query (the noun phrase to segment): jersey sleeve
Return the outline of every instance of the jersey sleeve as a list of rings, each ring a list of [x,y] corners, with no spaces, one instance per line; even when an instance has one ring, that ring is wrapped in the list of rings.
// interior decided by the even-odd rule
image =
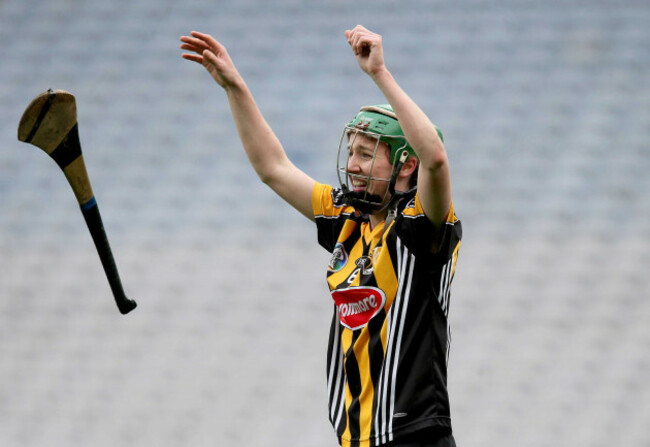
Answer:
[[[334,250],[335,245],[344,223],[355,211],[352,207],[344,203],[342,191],[331,186],[318,183],[316,183],[312,193],[312,203],[315,220],[317,226],[318,240],[320,245],[330,252]]]
[[[462,226],[454,211],[453,202],[446,218],[445,222],[437,232],[434,226],[425,214],[420,202],[418,194],[407,204],[400,214],[399,219],[395,221],[396,226],[396,230],[398,234],[410,251],[416,254],[431,254],[431,248],[434,242],[438,241],[438,250],[433,254],[447,259],[452,257],[458,246],[462,237]]]

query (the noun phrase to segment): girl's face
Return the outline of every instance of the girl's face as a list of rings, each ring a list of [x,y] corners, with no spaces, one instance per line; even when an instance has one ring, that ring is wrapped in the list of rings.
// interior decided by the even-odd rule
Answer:
[[[354,192],[359,192],[382,197],[386,194],[393,167],[389,158],[390,150],[388,145],[370,136],[359,133],[351,133],[349,136],[347,169],[351,187]]]

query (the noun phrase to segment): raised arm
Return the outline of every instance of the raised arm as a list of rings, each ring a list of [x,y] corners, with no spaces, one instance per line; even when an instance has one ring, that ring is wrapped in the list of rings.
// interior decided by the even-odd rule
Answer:
[[[233,117],[243,146],[251,164],[261,180],[287,202],[308,218],[314,220],[312,205],[312,192],[316,182],[293,164],[288,158],[281,144],[259,110],[249,89],[233,63],[224,46],[210,35],[194,31],[188,36],[182,36],[180,48],[190,52],[181,54],[183,58],[203,65],[218,84],[225,90]]]
[[[417,154],[420,162],[417,185],[418,194],[425,213],[431,222],[438,228],[443,224],[451,206],[451,185],[448,159],[443,143],[439,137],[434,125],[419,107],[402,89],[385,66],[383,54],[382,37],[359,25],[352,29],[344,32],[362,70],[370,76],[382,92],[397,116],[405,137]]]

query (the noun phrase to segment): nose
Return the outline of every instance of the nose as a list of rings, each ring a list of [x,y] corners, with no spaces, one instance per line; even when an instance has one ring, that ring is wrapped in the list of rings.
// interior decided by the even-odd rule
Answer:
[[[348,155],[347,168],[348,172],[356,173],[360,172],[360,168],[358,158],[355,151],[353,151]]]

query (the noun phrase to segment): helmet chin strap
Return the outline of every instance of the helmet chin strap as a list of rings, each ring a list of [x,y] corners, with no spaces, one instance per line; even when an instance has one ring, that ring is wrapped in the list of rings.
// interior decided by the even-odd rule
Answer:
[[[394,168],[389,182],[388,189],[390,196],[391,196],[388,202],[384,205],[383,205],[379,211],[383,211],[388,208],[389,210],[389,216],[391,213],[391,209],[394,213],[397,205],[402,198],[407,194],[411,192],[414,188],[406,192],[402,191],[395,191],[395,185],[400,172],[409,155],[407,151],[403,150],[400,155],[400,157]],[[387,221],[387,226],[389,223]]]
[[[382,209],[388,208],[388,212],[384,224],[380,241],[382,240],[387,230],[395,219],[397,215],[397,208],[402,198],[411,194],[415,191],[417,187],[413,187],[407,191],[395,191],[395,184],[400,171],[404,164],[408,158],[408,151],[403,151],[400,156],[400,158],[392,174],[389,186],[389,192],[391,193],[391,197],[387,204]]]
[[[351,191],[344,183],[341,186],[345,199],[359,212],[364,215],[368,215],[376,212],[379,208],[382,199],[383,198],[377,195],[371,195],[364,192]]]

